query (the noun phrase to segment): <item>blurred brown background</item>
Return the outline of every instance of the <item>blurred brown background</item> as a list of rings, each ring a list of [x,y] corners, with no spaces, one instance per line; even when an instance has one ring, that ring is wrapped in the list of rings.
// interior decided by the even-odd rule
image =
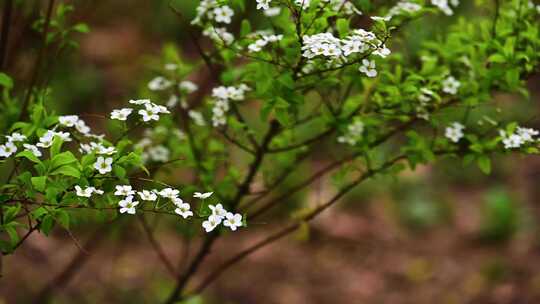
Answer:
[[[189,303],[304,303],[308,304],[339,303],[540,303],[540,211],[539,204],[540,158],[503,157],[494,160],[494,172],[487,177],[474,166],[462,166],[458,160],[448,160],[404,174],[401,180],[377,179],[362,186],[335,208],[330,210],[313,223],[309,231],[300,232],[253,255],[226,274],[204,294],[204,300],[196,299]],[[33,234],[16,254],[3,258],[3,276],[0,280],[0,303],[31,303],[37,293],[52,293],[57,303],[156,303],[170,292],[173,282],[151,248],[137,220],[121,219],[103,227],[92,222],[82,223],[70,235],[62,230],[56,230],[50,238]],[[154,74],[152,69],[165,43],[172,43],[182,49],[184,58],[197,60],[197,55],[181,21],[169,10],[167,1],[102,0],[88,1],[72,1],[76,9],[72,20],[85,22],[91,27],[91,33],[78,36],[80,50],[57,59],[49,75],[55,101],[51,106],[60,113],[105,113],[135,97],[140,89]],[[39,38],[30,26],[36,7],[42,5],[41,1],[29,1],[14,16],[16,23],[8,59],[8,70],[17,80],[26,81]],[[279,223],[255,222],[247,229],[219,241],[207,268],[277,228]],[[529,80],[531,99],[499,94],[493,95],[496,102],[524,117],[538,112],[540,78],[536,76]],[[151,219],[159,241],[175,262],[185,260],[186,246],[174,228],[158,219]],[[444,31],[444,24],[435,17],[422,23],[409,25],[406,45],[413,53],[423,39]],[[331,180],[322,180],[300,198],[322,202],[331,187]],[[190,20],[195,11],[196,0],[179,0],[174,3]],[[463,5],[461,13],[473,16],[486,13]],[[88,118],[89,123],[99,128],[100,121]]]

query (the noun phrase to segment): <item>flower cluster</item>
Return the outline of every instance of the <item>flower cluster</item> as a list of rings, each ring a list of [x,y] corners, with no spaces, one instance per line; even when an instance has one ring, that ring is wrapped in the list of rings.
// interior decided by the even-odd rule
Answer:
[[[259,9],[268,10],[270,7],[271,0],[256,0],[257,4],[257,9]]]
[[[356,145],[361,139],[364,131],[365,127],[363,122],[359,120],[355,120],[354,122],[348,125],[347,130],[345,134],[337,138],[338,142],[348,144],[352,146]]]
[[[366,59],[363,59],[362,61],[362,65],[360,66],[359,71],[365,74],[366,76],[371,77],[376,77],[378,73],[377,73],[375,61]]]
[[[216,43],[225,45],[229,45],[233,43],[234,41],[234,36],[232,33],[228,32],[226,28],[222,27],[217,27],[209,26],[211,27],[207,27],[203,32],[203,35],[210,38],[210,39]]]
[[[212,118],[213,126],[218,127],[226,124],[226,114],[230,107],[229,103],[231,100],[235,101],[239,101],[244,100],[245,96],[245,92],[251,90],[246,84],[241,84],[237,87],[229,86],[230,87],[221,86],[213,89],[212,93],[213,99]]]
[[[248,46],[248,50],[251,52],[258,52],[262,50],[266,45],[273,42],[277,42],[283,39],[283,35],[266,35],[268,36],[263,36],[259,39],[249,45]]]
[[[225,210],[221,203],[216,205],[209,205],[211,213],[206,220],[202,223],[202,227],[204,228],[206,232],[210,232],[214,230],[219,224],[223,223],[224,226],[229,227],[232,231],[236,231],[238,227],[240,227],[243,225],[242,220],[242,215],[238,213],[234,214]]]
[[[452,10],[451,6],[456,7],[459,5],[459,0],[431,0],[431,3],[438,8],[445,14],[449,16],[453,15],[453,10]]]
[[[83,189],[81,186],[77,185],[75,186],[76,194],[77,196],[82,197],[90,198],[94,193],[99,195],[103,195],[105,191],[97,189],[94,187],[87,187]]]
[[[445,129],[445,137],[455,143],[459,142],[459,141],[464,135],[463,131],[465,128],[465,126],[458,122],[453,122],[452,124]]]
[[[361,29],[353,30],[353,33],[344,39],[335,38],[332,33],[320,33],[311,36],[307,35],[303,37],[303,56],[309,59],[312,59],[319,56],[323,56],[331,61],[339,59],[346,61],[348,56],[359,53],[364,53],[370,51],[372,54],[380,56],[384,58],[390,54],[390,50],[386,47],[382,41],[376,37],[374,33]],[[375,66],[369,61],[368,67],[370,71],[374,69],[369,66]]]
[[[223,23],[227,24],[231,23],[231,20],[234,15],[234,11],[230,7],[226,5],[220,6],[217,0],[202,0],[197,8],[197,13],[196,17],[192,20],[191,24],[202,24],[203,19],[212,20],[219,23]]]
[[[422,6],[416,3],[415,3],[408,1],[401,1],[391,8],[385,17],[389,20],[395,16],[397,15],[408,14],[414,13],[422,9]]]
[[[21,134],[16,132],[9,135],[11,136],[6,136],[7,140],[6,144],[0,145],[0,157],[2,157],[6,158],[17,152],[17,148],[16,143],[19,142],[23,142],[26,138],[27,137]],[[41,152],[36,148],[38,147],[33,146],[37,152],[41,155]],[[35,154],[37,153],[32,152]]]
[[[454,95],[457,94],[458,91],[461,86],[461,83],[452,76],[448,76],[442,83],[442,91],[448,94]]]
[[[530,128],[517,127],[514,133],[509,133],[503,130],[499,130],[499,133],[502,139],[503,144],[506,150],[507,149],[520,148],[522,145],[533,142],[538,141],[535,137],[539,135],[540,132],[534,129]]]

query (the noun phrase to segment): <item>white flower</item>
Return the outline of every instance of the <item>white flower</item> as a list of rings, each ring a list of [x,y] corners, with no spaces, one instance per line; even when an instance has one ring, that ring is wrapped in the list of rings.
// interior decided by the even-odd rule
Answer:
[[[257,7],[255,8],[259,9],[268,10],[271,0],[256,0],[257,4]]]
[[[25,150],[30,151],[33,155],[37,157],[41,157],[42,155],[41,151],[37,148],[37,146],[29,144],[23,144],[23,148],[24,146]]]
[[[173,200],[178,197],[179,193],[179,190],[170,188],[163,188],[158,194],[163,197],[166,198]]]
[[[188,113],[189,116],[192,120],[193,118],[194,123],[199,126],[205,126],[206,124],[202,114],[199,112],[193,110],[189,110]]]
[[[166,162],[168,161],[170,156],[170,152],[168,148],[164,146],[160,145],[158,146],[152,147],[148,149],[148,155],[152,161],[161,162]]]
[[[119,211],[122,213],[134,214],[136,213],[136,209],[134,208],[140,203],[137,201],[133,201],[133,196],[129,196],[119,202],[119,206],[121,207]]]
[[[6,136],[7,140],[10,142],[21,142],[25,140],[26,140],[27,137],[26,136],[21,134],[17,132],[15,132],[10,135]]]
[[[8,157],[10,156],[17,151],[17,147],[13,144],[14,143],[9,141],[4,144],[5,145],[0,145],[0,157]]]
[[[210,232],[214,230],[221,222],[223,218],[215,215],[210,215],[207,220],[202,223],[202,227],[204,228],[206,232]]]
[[[213,193],[214,192],[207,192],[203,193],[199,192],[195,192],[193,196],[193,197],[203,199],[203,200],[210,197]]]
[[[347,131],[344,135],[337,138],[338,142],[342,143],[346,143],[352,146],[356,145],[361,139],[364,131],[364,124],[361,120],[357,119],[352,123],[347,126]]]
[[[132,113],[133,109],[129,108],[124,108],[120,109],[116,109],[112,111],[110,115],[111,119],[114,119],[123,121],[127,120],[127,117]]]
[[[108,158],[100,157],[102,156],[98,157],[96,163],[94,164],[94,168],[99,171],[100,174],[105,174],[112,171],[112,165],[113,159],[109,157]]]
[[[133,196],[135,193],[134,189],[133,191],[131,185],[117,185],[116,187],[115,185],[116,192],[115,190],[114,195],[121,196]]]
[[[165,78],[161,76],[158,76],[151,80],[148,84],[148,88],[153,91],[164,90],[170,87],[173,83]]]
[[[194,83],[190,81],[181,81],[179,85],[179,89],[183,92],[187,93],[188,94],[192,93],[198,90],[198,86]]]
[[[178,67],[178,65],[173,63],[168,63],[164,65],[164,67],[166,70],[173,71],[177,69]]]
[[[279,7],[273,7],[269,8],[264,11],[264,15],[268,17],[273,17],[278,16],[281,12],[281,8]]]
[[[447,93],[448,94],[455,95],[458,91],[461,85],[462,84],[453,77],[454,76],[450,76],[446,78],[442,83],[443,89],[442,87],[443,92]]]
[[[208,37],[214,41],[222,44],[229,45],[234,41],[234,35],[229,32],[224,28],[219,28],[209,27],[203,31],[203,35]]]
[[[142,190],[144,191],[139,191],[138,194],[141,199],[141,200],[148,201],[155,201],[157,198],[157,196],[155,192],[146,190]]]
[[[82,197],[87,197],[87,198],[91,197],[92,193],[94,189],[94,187],[88,187],[84,189],[82,188],[78,185],[75,186],[76,194],[77,196]]]
[[[209,205],[209,207],[211,210],[213,215],[217,216],[221,218],[224,218],[227,212],[222,205],[223,204],[218,204],[216,205]]]
[[[243,224],[242,223],[242,215],[237,213],[238,214],[234,214],[229,212],[225,215],[225,219],[223,223],[225,225],[223,226],[229,227],[232,231],[236,231],[239,226],[240,228]]]
[[[229,6],[225,5],[224,6],[218,7],[213,10],[214,18],[216,22],[225,23],[225,24],[229,24],[231,23],[231,19],[234,14],[234,12]]]
[[[76,130],[82,134],[86,135],[88,136],[91,130],[86,124],[85,121],[79,119],[79,120],[75,122],[75,126]]]
[[[151,120],[159,121],[159,114],[162,113],[170,113],[170,112],[167,108],[163,106],[150,103],[151,104],[145,104],[145,110],[139,110],[138,112],[142,117],[143,121],[147,122]]]
[[[450,126],[446,128],[445,132],[445,136],[453,142],[456,143],[464,136],[463,130],[465,129],[465,126],[458,122],[453,122]]]
[[[538,136],[540,133],[539,131],[529,128],[517,127],[516,131],[511,134],[507,134],[505,131],[501,130],[499,132],[503,140],[502,141],[505,149],[520,148],[524,144],[536,141],[535,136]]]
[[[308,8],[309,8],[310,2],[310,0],[295,0],[294,3],[299,6],[303,6],[302,7],[304,10]]]
[[[448,0],[431,0],[431,3],[435,6],[436,6],[445,14],[449,16],[453,15],[453,11],[450,6],[448,2]],[[459,1],[457,0],[450,0],[452,6],[456,6],[459,5]]]
[[[66,142],[70,142],[72,140],[69,133],[65,132],[56,132],[55,131],[54,136],[60,137],[59,138],[62,140]]]
[[[173,211],[176,213],[184,218],[184,219],[189,217],[194,215],[193,214],[193,213],[190,209],[190,205],[187,203],[177,203],[179,204],[174,204],[178,207]]]
[[[79,117],[76,115],[67,115],[65,116],[59,116],[59,118],[58,119],[60,124],[67,127],[74,127],[77,122],[79,121]]]
[[[375,61],[372,61],[365,59],[362,60],[362,65],[359,69],[359,71],[365,74],[369,77],[376,77],[377,75],[377,73]]]
[[[44,135],[39,138],[39,143],[37,143],[37,145],[38,147],[47,148],[51,146],[55,135],[55,132],[50,130],[48,130]]]
[[[129,100],[129,102],[130,104],[141,105],[151,104],[151,101],[148,99],[140,99],[136,100]]]

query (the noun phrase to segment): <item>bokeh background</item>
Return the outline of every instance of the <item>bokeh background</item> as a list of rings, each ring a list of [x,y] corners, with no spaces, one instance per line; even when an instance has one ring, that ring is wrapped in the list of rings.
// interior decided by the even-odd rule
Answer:
[[[493,159],[493,173],[487,177],[473,165],[463,165],[460,160],[446,160],[403,174],[399,179],[379,178],[362,185],[341,203],[321,216],[310,227],[253,255],[227,273],[200,297],[188,303],[287,303],[312,304],[335,303],[540,303],[540,186],[540,158],[534,157],[504,156]],[[46,74],[52,90],[48,108],[63,114],[78,113],[96,129],[106,129],[100,117],[86,114],[105,114],[139,95],[148,80],[155,76],[155,68],[165,45],[172,45],[180,49],[185,61],[197,61],[198,57],[184,24],[168,7],[168,2],[159,0],[70,1],[76,8],[71,21],[88,23],[91,33],[75,36],[81,49],[57,57]],[[138,221],[122,219],[109,224],[81,223],[70,234],[56,229],[49,238],[35,234],[13,255],[4,258],[0,290],[0,303],[32,303],[36,293],[51,293],[55,303],[156,303],[170,292],[173,282],[146,239]],[[7,70],[18,82],[27,83],[40,37],[30,26],[37,10],[47,2],[34,0],[24,4],[25,9],[16,10],[14,32],[10,45]],[[430,17],[409,24],[402,36],[393,42],[392,48],[406,49],[412,56],[425,40],[444,34],[446,27],[460,17],[473,18],[489,13],[471,1],[463,1],[456,17],[448,18]],[[539,128],[540,77],[533,75],[527,82],[532,96],[527,100],[521,96],[495,93],[493,99],[501,109],[529,122],[530,127]],[[250,228],[218,242],[207,269],[281,225],[278,221],[269,220],[250,224]],[[185,262],[189,248],[172,225],[152,217],[150,221],[157,238],[173,261]],[[296,200],[324,201],[332,188],[331,179],[322,179],[308,191],[295,196]],[[178,0],[173,3],[190,20],[194,14],[197,0]],[[322,163],[331,159],[333,144],[320,150],[317,160]],[[202,72],[191,76],[195,81],[208,77]],[[377,5],[393,1],[371,1]]]

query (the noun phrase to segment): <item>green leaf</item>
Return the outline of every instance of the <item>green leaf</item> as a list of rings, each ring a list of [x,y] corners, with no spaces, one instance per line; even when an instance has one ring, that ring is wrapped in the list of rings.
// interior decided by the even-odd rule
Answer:
[[[13,80],[8,75],[4,73],[0,73],[0,86],[2,86],[6,88],[11,89],[13,86]]]
[[[53,140],[53,141],[52,145],[50,149],[50,154],[52,160],[56,155],[57,155],[60,153],[61,147],[63,143],[63,141],[60,137],[56,136],[55,136]]]
[[[67,229],[69,229],[70,218],[69,217],[68,213],[64,210],[60,210],[57,210],[55,216],[58,223],[63,227]]]
[[[62,175],[69,176],[77,178],[80,178],[80,170],[73,166],[69,165],[67,165],[59,167],[51,172],[50,175]]]
[[[17,158],[26,158],[31,161],[35,163],[41,163],[41,161],[31,152],[27,150],[21,152],[16,155]]]
[[[477,158],[477,164],[483,173],[488,174],[491,172],[491,162],[490,158],[484,155],[481,156]]]
[[[54,169],[64,165],[75,163],[77,162],[77,160],[74,155],[71,152],[68,151],[61,153],[52,158],[50,166],[50,169]]]
[[[78,23],[72,28],[76,31],[80,33],[89,33],[90,31],[90,29],[88,25],[84,23]]]
[[[34,188],[39,191],[42,192],[45,190],[47,178],[46,176],[40,176],[36,177],[32,177],[31,179],[31,182]]]

